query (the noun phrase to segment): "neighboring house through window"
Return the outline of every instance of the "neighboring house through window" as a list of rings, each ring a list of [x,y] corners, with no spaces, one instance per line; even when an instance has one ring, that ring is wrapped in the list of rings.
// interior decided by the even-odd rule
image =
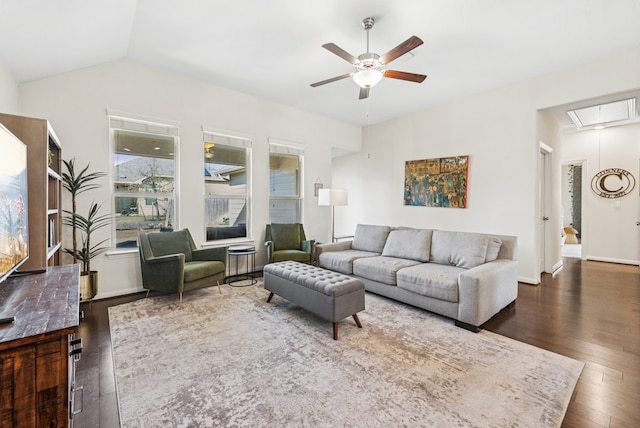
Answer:
[[[176,180],[176,156],[179,140],[179,126],[109,114],[113,159],[113,203],[115,215],[115,247],[120,248],[136,247],[138,235],[141,231],[173,229],[177,224],[175,201],[177,185]]]
[[[269,214],[271,223],[302,223],[302,183],[303,149],[296,146],[270,139],[269,146],[270,155],[269,160],[269,179],[270,207]]]
[[[206,241],[216,241],[228,239],[242,239],[251,236],[248,229],[250,214],[250,206],[249,202],[251,170],[251,139],[243,137],[226,135],[223,131],[219,131],[203,128],[204,147],[205,219]]]

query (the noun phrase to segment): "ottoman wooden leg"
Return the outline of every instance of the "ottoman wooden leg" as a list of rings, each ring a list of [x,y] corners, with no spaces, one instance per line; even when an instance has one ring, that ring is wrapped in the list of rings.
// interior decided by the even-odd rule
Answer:
[[[333,324],[333,338],[334,340],[338,340],[338,324],[339,323],[335,322]]]
[[[357,314],[353,314],[353,319],[354,319],[356,323],[359,328],[362,328],[362,325],[359,319]]]
[[[270,292],[270,295],[268,297],[267,302],[268,304],[271,300],[274,294],[273,292]]]

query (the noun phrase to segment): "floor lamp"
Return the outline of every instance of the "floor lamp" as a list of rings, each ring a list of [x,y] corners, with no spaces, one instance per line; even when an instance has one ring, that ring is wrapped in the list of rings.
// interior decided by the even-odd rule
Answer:
[[[319,189],[318,200],[318,205],[323,206],[331,206],[331,232],[332,242],[335,242],[335,235],[334,231],[335,229],[334,212],[335,206],[346,206],[348,202],[348,191],[345,189]]]

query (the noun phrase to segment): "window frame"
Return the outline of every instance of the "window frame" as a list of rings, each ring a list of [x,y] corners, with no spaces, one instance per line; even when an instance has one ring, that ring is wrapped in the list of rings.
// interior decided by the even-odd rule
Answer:
[[[293,223],[303,223],[304,216],[304,148],[301,144],[270,138],[268,139],[269,147],[269,180],[268,184],[269,206],[269,222],[274,223],[271,211],[273,207],[272,200],[289,201],[297,201],[298,216]],[[298,192],[297,196],[273,196],[271,191],[272,181],[271,158],[272,154],[289,155],[294,155],[298,156],[299,170],[297,186]]]
[[[168,120],[161,120],[140,115],[131,114],[109,109],[107,111],[109,128],[110,158],[109,179],[111,207],[114,217],[122,213],[116,211],[118,198],[131,198],[144,199],[146,204],[147,199],[153,199],[166,198],[172,209],[172,214],[167,214],[171,220],[171,228],[175,230],[180,228],[179,201],[180,177],[179,169],[180,123]],[[170,153],[173,157],[173,186],[171,192],[163,191],[158,192],[140,191],[120,191],[116,189],[117,180],[116,155],[116,134],[120,131],[151,135],[156,135],[160,137],[173,139],[173,149]],[[137,238],[134,245],[118,246],[117,218],[113,219],[111,230],[110,252],[122,252],[137,251],[138,245]],[[141,229],[145,230],[155,230],[153,229]]]
[[[227,245],[230,243],[244,242],[252,240],[252,215],[253,211],[252,200],[252,155],[253,157],[252,147],[253,141],[251,136],[245,133],[225,130],[204,126],[202,127],[203,149],[206,142],[237,148],[241,148],[245,150],[245,193],[244,197],[237,195],[228,195],[207,193],[205,180],[203,180],[203,224],[205,240],[203,245],[208,246]],[[215,239],[209,240],[207,230],[208,226],[207,213],[207,200],[215,197],[223,199],[231,199],[240,200],[244,198],[246,214],[246,225],[245,236],[237,237]],[[206,168],[206,162],[203,156],[203,168]]]

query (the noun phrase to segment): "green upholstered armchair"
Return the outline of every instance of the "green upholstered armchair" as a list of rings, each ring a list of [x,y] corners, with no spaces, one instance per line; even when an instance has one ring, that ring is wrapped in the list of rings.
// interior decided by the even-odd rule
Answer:
[[[143,283],[143,287],[148,290],[146,295],[152,290],[168,293],[179,293],[181,306],[183,292],[217,284],[220,292],[220,280],[225,279],[227,252],[227,247],[198,249],[197,248],[188,229],[178,231],[141,233],[139,237],[139,251]]]
[[[314,259],[315,240],[306,240],[303,225],[299,223],[287,224],[272,223],[266,225],[265,244],[267,251],[267,263],[277,262],[287,260],[292,260],[310,264]]]

